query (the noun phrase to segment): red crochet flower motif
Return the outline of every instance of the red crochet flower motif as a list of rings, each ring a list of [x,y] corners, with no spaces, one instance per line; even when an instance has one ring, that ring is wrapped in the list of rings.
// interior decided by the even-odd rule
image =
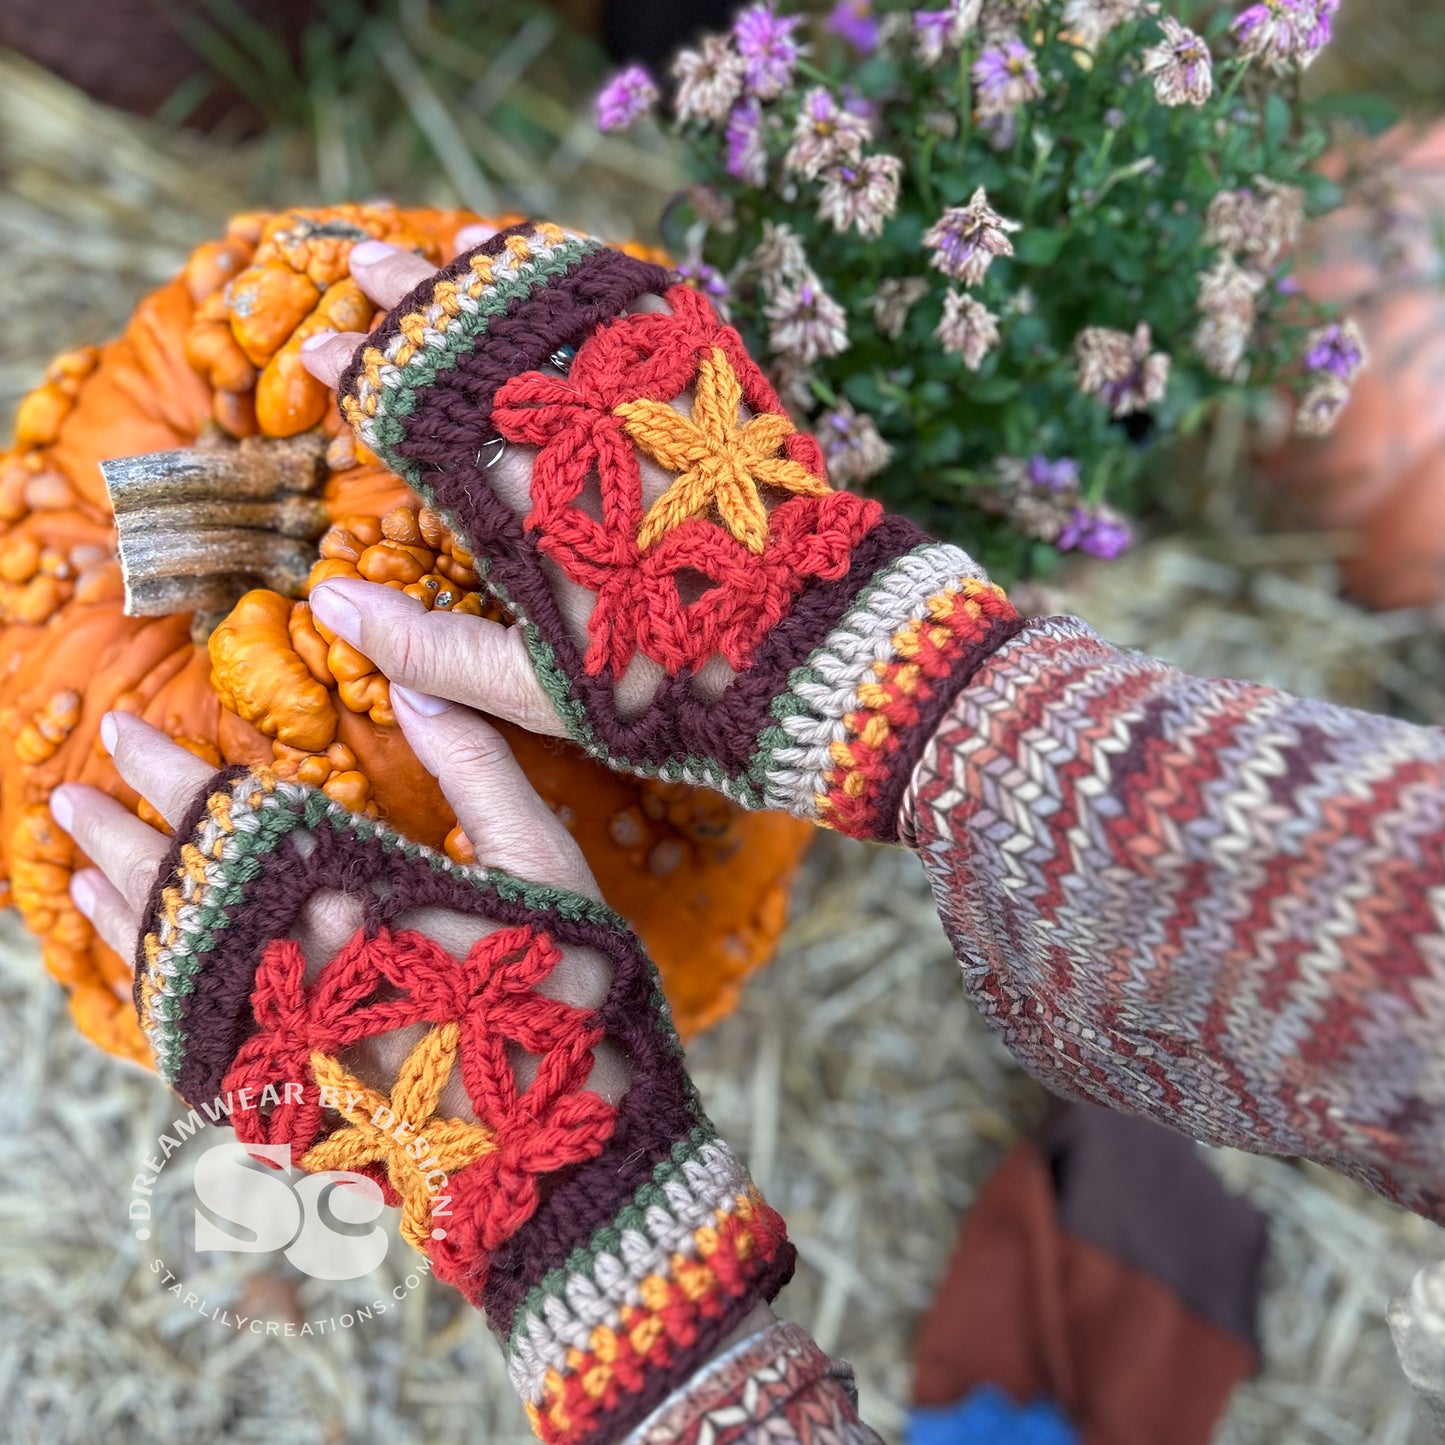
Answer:
[[[488,1256],[525,1224],[538,1207],[542,1177],[599,1155],[615,1125],[615,1109],[585,1087],[593,1064],[592,1051],[604,1035],[594,1013],[536,993],[562,957],[550,936],[534,926],[501,928],[476,943],[461,961],[426,936],[410,931],[357,933],[306,987],[304,955],[294,940],[275,939],[265,952],[251,996],[258,1030],[239,1051],[223,1087],[234,1095],[247,1088],[257,1095],[269,1084],[281,1101],[268,1109],[233,1110],[232,1121],[243,1143],[289,1143],[297,1160],[332,1126],[334,1117],[320,1105],[312,1055],[337,1056],[372,1037],[417,1025],[459,1024],[458,1057],[461,1077],[475,1113],[496,1146],[447,1181],[451,1199],[446,1238],[431,1249],[438,1273],[471,1291],[481,1289]],[[509,1044],[537,1057],[537,1074],[523,1092],[517,1088]],[[380,1183],[389,1203],[400,1203],[381,1160],[363,1170]],[[301,1101],[284,1085],[301,1082]],[[409,1120],[417,1133],[424,1133],[426,1120]]]
[[[568,578],[596,595],[584,665],[589,675],[622,673],[639,650],[672,674],[694,668],[719,653],[739,672],[750,665],[755,648],[788,611],[808,579],[835,580],[846,574],[853,549],[882,516],[880,506],[847,493],[790,496],[768,515],[765,539],[750,546],[708,516],[689,516],[643,547],[638,540],[644,528],[640,466],[624,413],[631,402],[670,402],[696,383],[704,365],[730,366],[751,414],[782,414],[781,403],[733,328],[721,324],[706,297],[679,285],[666,294],[673,313],[640,313],[621,317],[587,338],[565,379],[534,371],[511,379],[497,394],[492,421],[506,440],[539,448],[532,478],[532,507],[525,524]],[[794,430],[781,440],[781,456],[814,478],[826,479],[822,456],[814,437]],[[595,517],[578,504],[593,473],[600,481],[601,517]],[[685,596],[679,580],[685,576],[695,595]]]

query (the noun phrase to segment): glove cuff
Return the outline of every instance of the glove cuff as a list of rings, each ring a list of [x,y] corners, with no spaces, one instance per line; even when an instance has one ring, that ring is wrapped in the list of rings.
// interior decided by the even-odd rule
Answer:
[[[509,228],[428,278],[398,303],[359,351],[337,385],[341,410],[360,440],[439,510],[494,530],[507,531],[513,517],[487,487],[477,488],[456,447],[487,444],[498,437],[492,417],[498,391],[514,376],[541,368],[562,346],[576,347],[591,332],[649,293],[662,293],[672,282],[672,273],[579,233],[541,221]]]
[[[540,1438],[548,1442],[616,1441],[685,1383],[762,1300],[771,1301],[792,1276],[796,1258],[782,1219],[763,1199],[740,1162],[699,1111],[690,1133],[649,1169],[620,1211],[561,1262],[521,1290],[496,1269],[483,1304],[504,1341],[510,1377]],[[504,1306],[515,1300],[508,1329],[503,1327]]]
[[[991,654],[1025,625],[1000,588],[986,579],[965,552],[948,544],[927,540],[878,570],[820,646],[789,674],[786,689],[772,703],[773,724],[763,732],[752,770],[762,781],[765,806],[793,813],[853,837],[898,842],[898,815],[914,766],[952,700]]]

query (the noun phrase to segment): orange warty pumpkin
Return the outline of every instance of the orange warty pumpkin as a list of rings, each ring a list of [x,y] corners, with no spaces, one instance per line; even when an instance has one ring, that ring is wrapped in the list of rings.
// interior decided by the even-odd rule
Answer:
[[[210,763],[267,764],[466,862],[471,845],[394,725],[386,683],[365,658],[315,624],[303,595],[322,576],[358,575],[401,588],[431,607],[486,610],[470,556],[444,525],[341,428],[332,396],[299,365],[299,343],[316,328],[367,329],[374,309],[347,275],[349,247],[369,235],[411,248],[440,264],[473,214],[365,205],[237,217],[222,239],[200,246],[179,278],[142,301],[120,340],[60,356],[19,409],[14,448],[0,457],[0,869],[27,924],[42,940],[47,967],[68,990],[78,1027],[103,1048],[144,1062],[146,1050],[124,991],[130,973],[69,902],[69,877],[87,862],[49,818],[47,796],[63,780],[99,785],[157,825],[160,819],[119,780],[97,735],[101,714],[119,708],[146,718]],[[784,921],[787,889],[811,830],[786,816],[743,813],[714,794],[610,774],[570,746],[505,729],[536,788],[577,836],[609,901],[636,925],[660,966],[681,1030],[696,1031],[730,1011],[744,977],[770,956]],[[127,616],[115,525],[101,461],[193,447],[197,473],[220,477],[215,496],[180,504],[155,494],[147,554],[155,568],[150,616]],[[150,584],[132,560],[133,597]]]

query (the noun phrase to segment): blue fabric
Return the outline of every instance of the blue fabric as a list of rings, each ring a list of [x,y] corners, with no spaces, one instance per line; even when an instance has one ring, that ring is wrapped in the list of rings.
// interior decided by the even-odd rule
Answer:
[[[1043,1400],[1021,1407],[996,1386],[981,1386],[957,1404],[946,1407],[913,1407],[905,1433],[906,1445],[1078,1445],[1078,1438],[1072,1426],[1054,1405]]]

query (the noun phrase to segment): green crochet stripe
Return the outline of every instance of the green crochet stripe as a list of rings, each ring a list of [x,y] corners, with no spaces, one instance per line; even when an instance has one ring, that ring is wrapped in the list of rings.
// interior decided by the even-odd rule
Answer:
[[[420,489],[423,468],[399,454],[394,450],[406,439],[404,420],[415,411],[420,390],[434,383],[441,372],[454,368],[464,356],[475,350],[478,340],[487,333],[492,318],[503,313],[512,301],[529,299],[533,293],[566,276],[590,255],[606,248],[599,240],[566,240],[544,259],[526,264],[520,271],[486,287],[473,306],[460,311],[436,341],[417,351],[400,370],[401,377],[384,380],[377,399],[377,413],[370,421],[370,445],[388,466],[411,485]]]
[[[532,1317],[545,1317],[548,1299],[564,1299],[568,1285],[582,1275],[593,1281],[597,1257],[605,1254],[619,1256],[624,1232],[631,1230],[646,1235],[646,1212],[655,1206],[671,1213],[664,1186],[683,1177],[683,1166],[698,1159],[704,1146],[719,1140],[711,1123],[699,1112],[699,1123],[673,1145],[670,1156],[655,1165],[651,1177],[640,1186],[629,1203],[622,1208],[612,1222],[597,1229],[585,1245],[575,1248],[562,1265],[552,1269],[530,1290],[517,1309],[505,1349],[508,1360],[514,1357]]]
[[[425,862],[433,869],[470,884],[480,893],[493,892],[504,901],[515,902],[541,913],[629,932],[628,924],[607,905],[565,889],[525,881],[499,870],[460,864],[401,835],[383,823],[353,813],[318,790],[293,783],[286,787],[303,789],[299,809],[293,797],[276,791],[267,795],[253,815],[259,817],[256,831],[235,832],[221,859],[222,884],[206,886],[171,949],[171,970],[164,995],[158,992],[151,1002],[150,1021],[166,1025],[156,1046],[157,1065],[164,1078],[174,1083],[185,1051],[184,1000],[194,991],[196,977],[228,926],[235,910],[245,905],[250,887],[262,876],[264,857],[275,851],[291,831],[327,829],[368,842],[376,839],[386,852]]]

